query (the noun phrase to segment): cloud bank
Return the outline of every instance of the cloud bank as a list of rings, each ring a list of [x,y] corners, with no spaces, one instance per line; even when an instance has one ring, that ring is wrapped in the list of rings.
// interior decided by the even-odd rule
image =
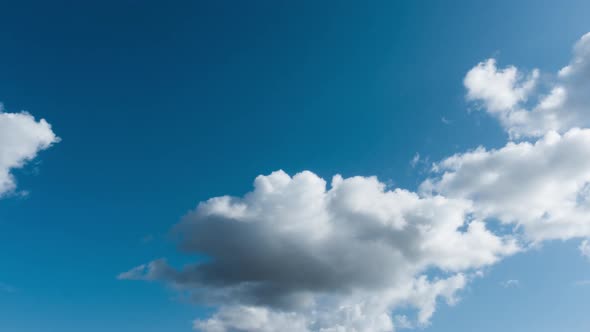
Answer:
[[[49,123],[43,119],[37,120],[30,114],[25,112],[15,113],[6,113],[0,106],[0,197],[13,192],[16,188],[16,181],[10,170],[22,167],[27,162],[35,158],[38,152],[48,148],[53,144],[60,140],[53,132]]]
[[[375,177],[333,177],[330,184],[312,172],[306,171],[291,176],[282,171],[256,177],[253,191],[241,197],[221,196],[202,202],[173,229],[182,252],[205,254],[207,259],[179,268],[171,267],[163,258],[141,265],[119,275],[120,279],[160,281],[189,294],[197,302],[212,306],[216,311],[208,318],[194,321],[194,329],[204,332],[276,331],[311,332],[384,332],[403,327],[427,325],[441,299],[451,305],[457,301],[459,293],[475,278],[482,276],[481,270],[529,247],[550,240],[584,239],[590,236],[590,129],[582,129],[590,124],[590,117],[586,114],[590,104],[590,35],[584,35],[575,46],[573,60],[558,73],[540,83],[541,72],[536,69],[527,74],[513,66],[499,69],[494,58],[479,63],[467,73],[464,80],[467,100],[476,103],[500,122],[512,141],[498,149],[480,148],[451,156],[435,164],[417,192],[400,189],[390,190]],[[416,308],[416,318],[395,314],[398,309]],[[588,241],[580,245],[581,254],[589,255]]]

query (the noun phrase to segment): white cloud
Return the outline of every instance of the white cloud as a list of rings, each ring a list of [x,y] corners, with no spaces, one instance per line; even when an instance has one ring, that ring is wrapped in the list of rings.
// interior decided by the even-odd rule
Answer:
[[[499,119],[503,126],[513,138],[541,136],[550,131],[556,131],[562,133],[574,127],[586,127],[590,126],[590,46],[590,33],[583,36],[576,44],[573,50],[573,58],[567,66],[563,68],[555,75],[547,75],[546,84],[548,93],[534,92],[539,75],[539,71],[535,69],[527,76],[513,66],[502,69],[496,68],[496,59],[489,59],[477,65],[467,73],[464,82],[467,92],[467,100],[480,101],[488,113]],[[536,100],[531,106],[527,105],[526,100]]]
[[[513,66],[498,70],[495,59],[490,59],[480,63],[469,71],[464,79],[464,84],[468,91],[467,96],[468,100],[481,100],[488,111],[501,114],[511,110],[521,102],[526,101],[529,94],[534,88],[539,75],[537,70],[533,71],[529,77],[525,77]]]
[[[0,196],[14,191],[16,187],[16,182],[10,170],[21,167],[28,161],[34,159],[39,151],[47,148],[60,139],[52,132],[50,124],[43,119],[36,121],[33,116],[26,112],[14,113],[9,113],[4,112],[0,108]]]
[[[393,323],[389,313],[404,304],[418,309],[418,323],[425,325],[435,310],[437,299],[442,298],[451,304],[456,301],[455,293],[466,285],[472,270],[495,263],[503,257],[519,251],[516,242],[509,236],[498,236],[488,230],[482,221],[470,218],[472,207],[468,201],[437,196],[426,197],[401,189],[389,190],[374,177],[333,178],[330,188],[326,188],[325,180],[310,172],[301,172],[292,177],[281,171],[256,178],[253,191],[242,198],[223,196],[202,203],[175,228],[183,251],[208,254],[213,260],[175,270],[160,260],[138,267],[118,276],[123,279],[162,280],[178,288],[190,291],[198,301],[222,306],[212,319],[196,323],[204,332],[240,330],[234,321],[249,322],[271,321],[280,324],[288,320],[302,321],[310,331],[391,331]],[[249,316],[236,320],[232,318],[237,312]]]
[[[465,199],[473,202],[474,212],[477,217],[482,219],[495,218],[506,224],[512,224],[521,227],[528,239],[536,242],[552,239],[566,239],[590,236],[590,129],[573,129],[561,135],[552,131],[536,142],[509,143],[499,150],[487,150],[481,147],[473,151],[454,155],[437,164],[434,169],[440,176],[426,180],[421,186],[422,192],[439,194],[451,198]]]
[[[590,36],[586,35],[575,45],[573,61],[550,80],[547,94],[537,92],[540,74],[536,69],[527,75],[513,66],[499,70],[494,59],[482,62],[467,73],[464,82],[469,100],[480,102],[487,112],[497,118],[512,138],[523,139],[496,149],[480,148],[451,156],[435,164],[429,177],[421,185],[418,193],[400,189],[391,190],[374,177],[334,177],[330,186],[313,172],[302,172],[292,177],[281,171],[256,178],[253,191],[242,197],[216,197],[201,203],[173,229],[183,252],[204,254],[211,259],[177,269],[168,265],[163,259],[139,266],[119,275],[120,279],[161,281],[190,294],[196,301],[219,308],[210,318],[195,321],[195,328],[204,332],[261,331],[324,332],[384,332],[403,327],[428,325],[440,299],[454,305],[458,293],[474,278],[483,276],[485,268],[529,245],[555,239],[590,238],[590,129],[575,128],[590,126]],[[404,316],[395,316],[396,309],[410,307],[418,311],[414,322]],[[583,255],[590,255],[590,246],[586,239],[579,248]],[[410,164],[414,167],[424,161],[417,153]],[[506,288],[518,285],[517,279],[502,283]],[[496,227],[496,221],[509,227]]]

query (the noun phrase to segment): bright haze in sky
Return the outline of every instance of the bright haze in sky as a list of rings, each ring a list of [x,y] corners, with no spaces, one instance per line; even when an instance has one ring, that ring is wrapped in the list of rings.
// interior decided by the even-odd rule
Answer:
[[[0,248],[4,258],[0,276],[0,330],[13,332],[116,331],[287,332],[502,331],[588,331],[590,285],[590,27],[587,20],[590,5],[581,1],[465,2],[452,8],[443,3],[337,2],[175,3],[109,1],[98,4],[32,2],[7,6],[0,34],[4,48],[0,55]]]

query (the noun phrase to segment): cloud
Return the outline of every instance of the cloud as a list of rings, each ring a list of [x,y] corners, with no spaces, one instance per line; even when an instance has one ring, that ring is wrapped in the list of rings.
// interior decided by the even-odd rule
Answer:
[[[572,129],[562,135],[555,132],[550,132],[536,142],[509,143],[498,150],[488,150],[482,147],[469,152],[454,155],[435,165],[434,170],[439,176],[428,179],[420,186],[423,192],[432,193],[450,198],[470,200],[473,204],[474,215],[482,219],[496,218],[503,223],[515,225],[521,228],[528,240],[536,242],[553,239],[566,239],[590,236],[590,129]]]
[[[215,332],[238,331],[248,331],[271,332],[279,331],[292,332],[306,332],[310,330],[307,327],[305,319],[295,313],[288,313],[274,312],[267,309],[259,307],[237,306],[224,307],[207,320],[195,320],[194,325],[195,329],[202,331]]]
[[[414,325],[409,318],[405,315],[395,315],[394,318],[395,325],[397,329],[413,329]]]
[[[478,148],[450,156],[435,164],[416,192],[390,188],[374,177],[333,177],[330,185],[314,173],[307,171],[290,176],[282,171],[256,177],[253,191],[241,197],[220,196],[202,202],[172,229],[181,251],[207,258],[180,268],[169,265],[165,259],[158,259],[120,274],[119,279],[159,281],[188,294],[199,303],[212,306],[216,310],[210,317],[195,321],[194,328],[204,332],[268,331],[315,332],[383,332],[413,326],[427,326],[441,299],[452,305],[458,301],[458,295],[473,279],[484,275],[481,271],[506,257],[546,241],[590,238],[590,129],[577,128],[590,126],[590,58],[590,37],[587,33],[575,46],[573,60],[557,74],[541,81],[540,71],[523,72],[513,66],[498,69],[495,58],[483,61],[468,72],[464,80],[468,100],[478,103],[501,124],[514,140],[497,149]],[[418,313],[413,321],[397,312],[413,307]],[[414,167],[424,161],[417,153],[410,164]],[[587,255],[589,246],[587,240],[579,247],[582,254]],[[506,287],[517,286],[517,279],[501,283]]]
[[[518,251],[518,244],[509,236],[500,236],[489,231],[481,220],[469,218],[473,207],[468,201],[437,196],[425,197],[402,189],[386,190],[386,186],[373,177],[334,178],[329,188],[324,180],[311,172],[301,172],[292,177],[280,170],[269,175],[256,177],[253,191],[240,198],[226,196],[214,198],[202,203],[174,228],[181,250],[191,253],[203,253],[212,259],[174,270],[163,259],[140,266],[120,275],[121,279],[159,280],[191,293],[198,302],[221,306],[220,311],[209,320],[197,324],[201,330],[208,332],[240,330],[231,318],[237,313],[250,315],[239,320],[245,322],[284,322],[288,320],[302,321],[310,331],[390,331],[393,327],[390,312],[403,305],[418,309],[418,322],[425,325],[435,310],[437,299],[442,298],[451,304],[455,302],[455,294],[467,284],[470,271],[493,263]]]
[[[511,137],[516,138],[542,136],[551,131],[556,131],[562,133],[574,127],[590,127],[590,93],[590,32],[577,42],[573,50],[573,57],[569,64],[560,70],[557,74],[549,75],[544,83],[545,90],[540,92],[535,90],[540,75],[537,69],[526,75],[513,66],[502,69],[497,68],[495,59],[489,59],[477,65],[468,72],[464,80],[464,84],[467,89],[467,100],[479,102],[487,112],[498,119]],[[529,105],[525,102],[535,100]]]
[[[579,249],[582,255],[587,258],[590,259],[590,244],[589,240],[585,240],[580,244]]]
[[[414,168],[416,167],[421,160],[421,157],[419,153],[416,153],[410,162],[411,167]]]
[[[13,192],[16,188],[16,182],[10,170],[22,167],[25,163],[35,158],[38,152],[47,148],[60,140],[53,132],[49,123],[42,119],[37,121],[33,116],[26,112],[14,113],[6,113],[0,107],[0,196]]]
[[[509,279],[511,280],[507,280],[501,283],[501,286],[505,288],[512,288],[517,287],[520,285],[520,281],[515,279]]]
[[[539,76],[538,70],[534,70],[531,75],[525,77],[520,73],[516,67],[512,66],[502,69],[497,68],[495,59],[489,59],[478,64],[467,73],[464,79],[464,84],[467,89],[467,99],[479,101],[483,102],[484,106],[489,112],[502,115],[504,113],[511,110],[521,102],[526,101],[528,96],[533,89]]]

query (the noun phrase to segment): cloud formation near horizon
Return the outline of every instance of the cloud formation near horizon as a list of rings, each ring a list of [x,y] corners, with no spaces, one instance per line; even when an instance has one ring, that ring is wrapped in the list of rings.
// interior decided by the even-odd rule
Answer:
[[[416,192],[400,189],[390,190],[374,177],[333,178],[330,185],[309,170],[291,176],[281,171],[256,177],[253,191],[241,197],[221,196],[202,202],[173,229],[182,252],[206,254],[211,259],[177,269],[159,259],[118,275],[122,279],[160,281],[191,294],[194,300],[218,308],[210,318],[194,322],[195,330],[206,332],[276,331],[309,332],[383,332],[395,330],[394,323],[412,327],[414,321],[394,319],[396,310],[409,307],[417,309],[417,325],[427,325],[440,298],[454,304],[459,292],[485,268],[534,244],[553,239],[583,239],[590,236],[590,130],[576,127],[590,125],[590,40],[588,33],[574,46],[574,58],[550,81],[547,93],[538,93],[540,70],[525,74],[513,66],[498,70],[495,59],[486,60],[469,71],[464,80],[468,100],[476,102],[500,122],[512,139],[520,139],[497,149],[479,148],[451,156],[437,163]],[[579,246],[582,254],[588,254],[588,241]],[[498,221],[508,227],[501,230],[493,226]]]

